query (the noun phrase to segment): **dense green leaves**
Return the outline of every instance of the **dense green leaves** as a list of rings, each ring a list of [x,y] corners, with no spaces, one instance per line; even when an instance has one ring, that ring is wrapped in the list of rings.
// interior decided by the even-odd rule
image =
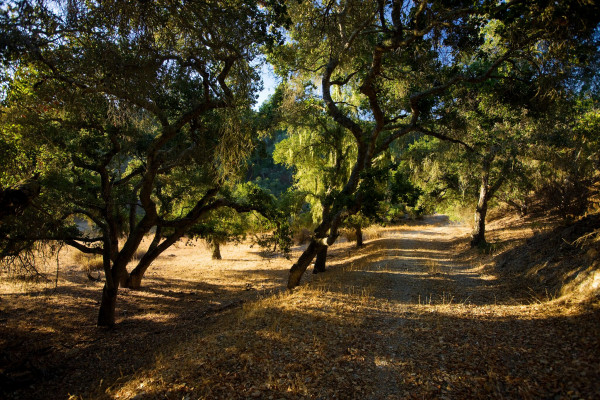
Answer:
[[[551,188],[559,182],[580,182],[586,189],[593,185],[598,164],[596,84],[599,7],[585,2],[510,1],[299,1],[121,2],[52,2],[24,0],[0,6],[0,61],[3,65],[0,155],[7,162],[0,174],[2,190],[35,177],[43,187],[33,207],[2,225],[2,250],[15,243],[57,238],[84,251],[103,253],[107,281],[106,296],[115,296],[119,284],[138,285],[150,262],[183,235],[192,233],[219,241],[243,236],[248,230],[272,231],[280,249],[289,250],[290,229],[309,212],[315,227],[310,245],[292,271],[291,288],[318,251],[322,260],[344,223],[360,227],[367,220],[393,219],[407,211],[420,212],[429,207],[417,198],[428,193],[431,207],[443,199],[471,203],[482,184],[512,200],[533,186]],[[256,66],[264,54],[285,82],[258,112],[251,110],[260,82]],[[153,232],[154,240],[128,282],[126,266],[145,235]],[[40,221],[39,230],[26,229],[33,219]],[[569,192],[579,191],[579,185],[564,184]],[[82,229],[81,219],[93,228],[90,233]],[[253,218],[236,214],[254,210]]]

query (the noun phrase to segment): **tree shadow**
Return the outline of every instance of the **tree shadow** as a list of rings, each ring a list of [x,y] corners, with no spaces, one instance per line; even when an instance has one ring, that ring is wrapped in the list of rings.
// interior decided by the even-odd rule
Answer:
[[[216,328],[171,349],[165,359],[182,361],[162,361],[162,366],[151,366],[139,377],[151,377],[153,382],[170,381],[174,375],[188,385],[157,385],[131,392],[146,398],[301,398],[395,399],[406,398],[551,398],[558,397],[596,398],[600,393],[600,381],[599,310],[594,308],[572,316],[533,315],[529,316],[503,311],[502,307],[482,315],[472,315],[468,309],[455,313],[443,307],[410,307],[401,312],[385,309],[359,297],[320,292],[322,297],[332,296],[347,305],[341,309],[333,306],[334,302],[313,303],[309,299],[291,310],[276,305],[263,307],[258,314],[231,316],[239,322],[226,331]],[[140,378],[123,381],[123,387],[140,388]],[[207,349],[208,342],[217,349]]]
[[[174,345],[189,335],[201,334],[211,319],[228,310],[273,293],[272,288],[257,291],[256,287],[235,286],[152,276],[144,281],[144,286],[140,290],[120,289],[117,307],[117,325],[112,329],[97,328],[93,323],[99,307],[102,283],[90,283],[85,286],[62,284],[57,287],[39,290],[32,294],[3,295],[0,304],[0,398],[45,398],[50,390],[52,397],[65,398],[74,393],[89,393],[101,385],[116,381],[119,377],[130,374],[154,362],[164,348]],[[269,270],[264,270],[257,275],[269,276]]]

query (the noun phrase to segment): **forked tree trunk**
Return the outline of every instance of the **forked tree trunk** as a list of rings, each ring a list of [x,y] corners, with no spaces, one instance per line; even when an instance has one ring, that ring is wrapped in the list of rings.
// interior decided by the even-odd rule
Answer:
[[[324,272],[326,264],[327,252],[328,247],[332,245],[336,240],[338,236],[338,227],[341,222],[341,219],[337,218],[329,225],[332,225],[331,232],[326,238],[313,237],[306,250],[302,253],[297,262],[297,263],[292,266],[288,280],[288,288],[291,289],[299,285],[302,276],[316,255],[317,256],[314,273]],[[323,232],[323,225],[320,230],[318,227],[317,230]]]
[[[362,228],[360,225],[356,225],[355,227],[356,241],[356,247],[362,247],[363,245],[363,237]]]
[[[302,276],[306,270],[317,253],[320,245],[315,239],[312,239],[307,248],[301,255],[296,263],[291,267],[287,287],[291,289],[299,285]]]
[[[315,274],[323,272],[325,272],[326,268],[326,263],[328,247],[329,246],[323,245],[318,250],[316,254],[316,258],[313,273]]]
[[[220,250],[220,243],[217,241],[213,240],[211,241],[212,255],[212,259],[215,260],[221,260],[222,258]]]

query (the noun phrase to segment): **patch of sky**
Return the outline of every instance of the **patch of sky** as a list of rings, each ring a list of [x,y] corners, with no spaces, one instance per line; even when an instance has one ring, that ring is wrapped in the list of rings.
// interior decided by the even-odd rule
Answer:
[[[274,92],[281,80],[276,75],[271,64],[270,64],[263,59],[259,60],[260,74],[263,85],[261,91],[259,92],[257,100],[254,106],[254,110],[258,110],[260,107]]]

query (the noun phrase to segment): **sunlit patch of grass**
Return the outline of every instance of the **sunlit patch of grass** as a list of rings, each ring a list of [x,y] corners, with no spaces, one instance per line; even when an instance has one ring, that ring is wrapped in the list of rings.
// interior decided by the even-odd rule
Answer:
[[[86,273],[90,273],[103,270],[103,260],[102,255],[96,254],[91,254],[80,252],[76,252],[73,257],[73,262]]]
[[[296,397],[303,396],[314,397],[318,395],[329,398],[337,393],[345,393],[350,396],[355,387],[368,387],[357,378],[345,381],[354,367],[347,366],[356,358],[363,357],[362,352],[355,350],[341,353],[327,344],[333,337],[340,341],[342,347],[360,346],[351,342],[359,333],[366,317],[375,307],[371,288],[354,286],[340,292],[335,282],[328,284],[317,282],[294,290],[278,292],[255,301],[246,303],[239,309],[222,316],[206,333],[168,351],[170,356],[161,356],[152,368],[140,373],[137,377],[110,391],[111,397],[130,398],[137,395],[161,395],[172,394],[172,382],[189,382],[179,398],[188,394],[193,398],[265,398]],[[344,377],[337,387],[327,384],[328,380],[337,376]]]

